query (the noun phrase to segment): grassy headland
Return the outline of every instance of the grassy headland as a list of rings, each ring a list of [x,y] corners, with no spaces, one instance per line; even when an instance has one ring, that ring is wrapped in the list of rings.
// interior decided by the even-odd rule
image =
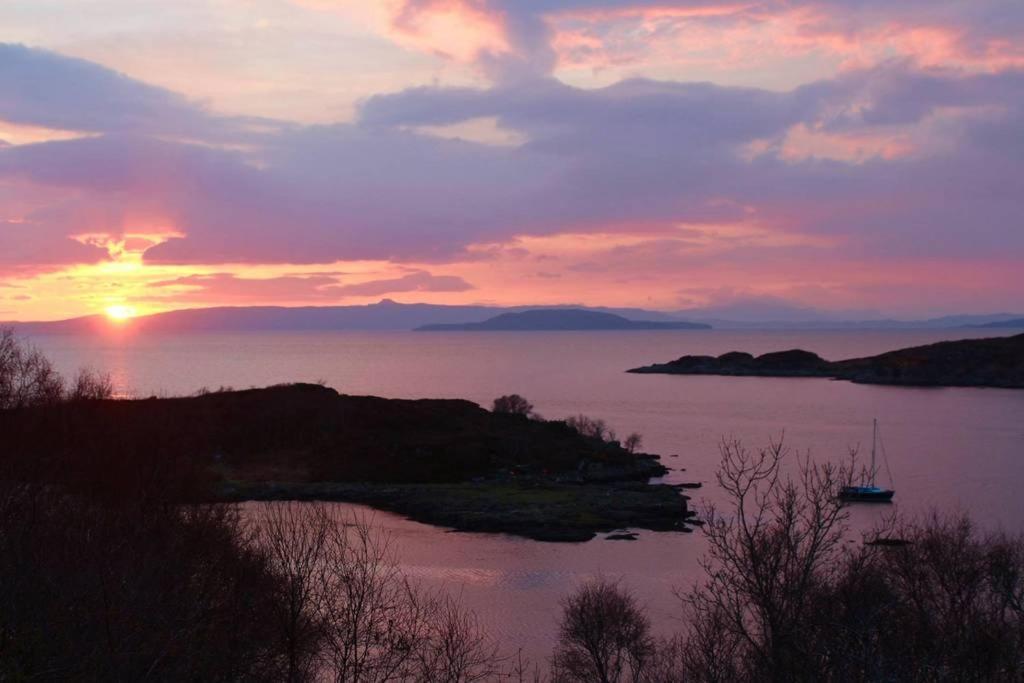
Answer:
[[[686,500],[674,486],[646,484],[667,471],[654,455],[630,453],[616,442],[583,435],[562,421],[542,421],[519,415],[492,412],[463,400],[402,400],[343,395],[320,385],[299,384],[238,391],[219,391],[190,397],[131,400],[90,400],[0,412],[0,427],[17,458],[15,468],[43,471],[53,479],[115,497],[126,487],[157,486],[174,500],[317,499],[359,502],[405,514],[417,520],[465,530],[503,532],[545,540],[586,540],[599,532],[628,527],[662,530],[683,529],[687,514]]]

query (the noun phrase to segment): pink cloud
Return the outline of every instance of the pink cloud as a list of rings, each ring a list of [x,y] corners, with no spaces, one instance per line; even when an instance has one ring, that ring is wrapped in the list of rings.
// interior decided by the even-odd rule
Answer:
[[[401,0],[392,10],[388,30],[394,38],[424,50],[478,62],[499,80],[509,75],[544,75],[556,68],[598,68],[695,63],[740,66],[773,60],[784,70],[787,60],[803,55],[825,55],[848,67],[865,68],[894,57],[910,57],[922,65],[990,70],[1024,65],[1024,49],[1017,37],[1024,26],[1024,12],[1015,0],[993,0],[983,3],[964,3],[953,0],[911,0],[907,2],[799,0],[753,0],[721,3],[699,0]],[[335,5],[327,0],[303,0],[322,7]]]
[[[439,276],[423,271],[418,271],[396,278],[391,279],[375,280],[339,286],[333,289],[339,294],[349,296],[363,296],[370,297],[385,294],[407,292],[466,292],[475,288],[461,277],[448,275]]]
[[[557,303],[571,292],[623,304],[642,296],[670,297],[682,287],[761,282],[761,294],[811,296],[809,286],[826,281],[838,300],[877,296],[862,275],[898,284],[906,272],[944,292],[938,273],[978,274],[982,263],[1018,262],[1024,246],[1020,224],[1024,150],[1019,132],[1024,121],[1024,70],[1008,69],[990,74],[926,68],[903,59],[782,90],[633,78],[602,88],[575,88],[551,79],[505,81],[488,88],[417,88],[369,98],[353,124],[326,126],[277,125],[254,135],[248,121],[225,121],[177,96],[167,100],[184,109],[137,106],[125,134],[99,126],[111,103],[81,95],[75,108],[51,114],[16,82],[0,81],[0,100],[29,124],[92,126],[96,135],[0,148],[0,250],[0,268],[51,268],[116,259],[109,246],[146,254],[141,268],[197,265],[221,275],[192,276],[149,290],[152,297],[174,292],[191,301],[300,301],[411,292],[428,297],[499,297]],[[525,142],[505,147],[414,132],[482,118],[492,119]],[[386,274],[368,283],[319,272],[338,261],[387,260]],[[125,104],[154,97],[147,86],[85,68],[101,84],[113,79]],[[1001,265],[998,280],[976,292],[988,302],[1024,289]],[[293,277],[258,278],[238,264],[307,264]],[[34,74],[53,67],[57,83],[66,82],[66,66],[50,52],[37,61],[17,50],[18,64],[30,63]],[[562,274],[556,290],[537,270],[543,258],[543,272]],[[603,240],[607,249],[569,253]]]
[[[136,297],[137,301],[161,302],[173,305],[202,302],[245,304],[320,302],[338,302],[355,297],[373,297],[385,294],[416,292],[465,292],[474,288],[460,277],[448,275],[434,275],[426,271],[416,271],[395,278],[348,282],[344,273],[307,274],[266,277],[248,277],[229,272],[187,275],[169,279],[150,282],[147,286],[153,293],[147,296]]]

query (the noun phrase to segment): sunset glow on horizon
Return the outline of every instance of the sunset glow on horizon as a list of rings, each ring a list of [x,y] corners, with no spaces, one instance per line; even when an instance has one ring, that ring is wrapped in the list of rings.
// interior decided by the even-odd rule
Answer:
[[[879,1],[539,0],[191,0],[141,7],[130,0],[13,0],[0,9],[0,320],[48,320],[101,313],[117,324],[147,313],[207,306],[369,304],[383,299],[448,304],[579,304],[672,310],[781,305],[866,317],[923,317],[956,313],[1024,312],[1024,4],[1011,0],[883,2]]]
[[[130,319],[136,316],[137,312],[134,307],[125,305],[111,305],[104,310],[107,317],[116,322],[122,322]]]

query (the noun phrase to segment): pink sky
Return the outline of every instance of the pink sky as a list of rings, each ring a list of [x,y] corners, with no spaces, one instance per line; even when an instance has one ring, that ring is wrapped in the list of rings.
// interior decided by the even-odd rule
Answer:
[[[118,308],[138,313],[208,305],[368,303],[385,297],[408,302],[641,306],[669,310],[760,300],[908,318],[958,312],[1024,312],[1024,5],[1017,0],[788,0],[623,2],[618,0],[193,0],[142,4],[133,0],[9,0],[0,6],[0,319],[54,319]]]

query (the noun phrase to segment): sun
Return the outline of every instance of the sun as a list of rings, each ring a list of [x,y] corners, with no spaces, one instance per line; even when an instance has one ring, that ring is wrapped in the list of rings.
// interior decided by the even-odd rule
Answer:
[[[112,305],[105,308],[105,313],[108,318],[116,322],[122,322],[130,319],[136,316],[136,311],[135,307],[124,305]]]

